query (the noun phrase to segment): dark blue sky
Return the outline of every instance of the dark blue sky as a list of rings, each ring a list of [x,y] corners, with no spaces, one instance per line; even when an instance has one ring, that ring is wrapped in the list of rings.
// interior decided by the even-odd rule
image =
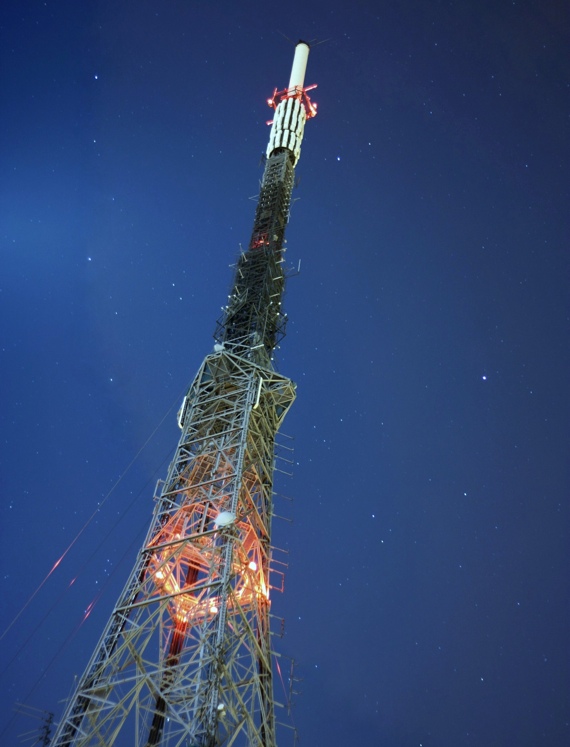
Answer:
[[[38,2],[3,2],[1,13],[1,175],[2,487],[1,744],[12,746],[35,722],[12,715],[15,701],[57,714],[92,652],[130,568],[151,515],[154,484],[163,475],[178,437],[175,415],[185,388],[213,344],[212,333],[232,280],[229,265],[249,239],[268,128],[266,98],[287,83],[294,48],[282,37],[329,40],[311,51],[307,82],[317,82],[318,117],[307,124],[288,236],[288,258],[302,273],[289,282],[286,304],[290,322],[277,367],[298,383],[298,399],[283,429],[295,439],[294,478],[278,480],[277,491],[295,499],[276,508],[294,523],[275,521],[275,543],[290,552],[285,594],[273,597],[273,611],[287,619],[280,651],[294,657],[301,682],[293,716],[303,745],[414,747],[562,747],[570,742],[568,606],[569,530],[569,164],[570,18],[563,2],[299,2]],[[95,511],[95,516],[30,603],[26,603]]]

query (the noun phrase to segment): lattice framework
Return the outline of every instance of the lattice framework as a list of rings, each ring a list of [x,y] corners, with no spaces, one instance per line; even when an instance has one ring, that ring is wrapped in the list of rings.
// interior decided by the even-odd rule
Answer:
[[[187,396],[182,436],[156,504],[153,521],[130,578],[81,683],[74,705],[65,716],[63,734],[55,744],[106,747],[113,745],[271,745],[275,744],[275,722],[271,676],[270,622],[272,482],[275,434],[296,394],[290,380],[223,350],[207,357]],[[217,523],[225,514],[234,518],[226,525]]]

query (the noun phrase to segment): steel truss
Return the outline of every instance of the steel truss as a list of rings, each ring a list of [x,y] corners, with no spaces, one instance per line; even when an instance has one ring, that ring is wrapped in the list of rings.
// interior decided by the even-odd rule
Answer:
[[[235,280],[228,305],[216,331],[216,339],[231,346],[235,352],[265,365],[269,365],[275,347],[285,333],[286,315],[281,312],[281,304],[285,281],[283,247],[285,230],[288,219],[295,173],[292,152],[281,149],[272,154],[266,162],[249,248],[238,259]]]
[[[271,747],[276,744],[271,669],[270,623],[272,483],[275,435],[296,394],[292,381],[224,350],[207,356],[185,399],[183,433],[157,501],[150,530],[130,577],[52,744],[91,747],[177,745],[208,747],[223,745]]]

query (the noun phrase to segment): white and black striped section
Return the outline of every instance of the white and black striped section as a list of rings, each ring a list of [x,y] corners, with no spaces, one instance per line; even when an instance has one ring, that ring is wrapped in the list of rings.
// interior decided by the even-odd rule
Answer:
[[[296,98],[287,98],[280,102],[276,109],[266,153],[268,158],[277,148],[284,148],[292,152],[294,156],[294,166],[299,161],[301,146],[306,118],[305,106]]]

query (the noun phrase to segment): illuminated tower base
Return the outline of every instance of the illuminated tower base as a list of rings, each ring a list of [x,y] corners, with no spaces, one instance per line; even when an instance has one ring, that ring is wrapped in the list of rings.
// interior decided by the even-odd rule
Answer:
[[[119,744],[219,745],[275,745],[269,625],[269,592],[271,584],[270,539],[274,437],[295,396],[291,381],[223,350],[207,357],[185,400],[182,436],[155,509],[152,525],[127,585],[79,687],[75,708],[67,714],[59,744],[113,745],[120,729],[124,735]]]

